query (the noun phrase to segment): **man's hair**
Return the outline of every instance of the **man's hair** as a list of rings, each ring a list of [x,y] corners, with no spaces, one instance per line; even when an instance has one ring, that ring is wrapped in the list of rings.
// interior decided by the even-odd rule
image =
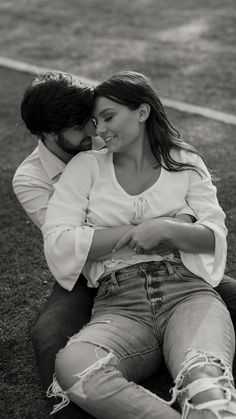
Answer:
[[[71,74],[60,72],[49,72],[42,75],[37,75],[26,89],[21,104],[21,117],[29,131],[43,140],[44,134],[56,134],[66,129],[76,127],[83,128],[90,118],[93,106],[94,87],[85,84]]]

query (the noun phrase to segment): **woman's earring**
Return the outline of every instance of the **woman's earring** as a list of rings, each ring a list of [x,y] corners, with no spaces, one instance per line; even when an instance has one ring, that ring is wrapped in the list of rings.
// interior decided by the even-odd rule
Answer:
[[[144,122],[144,121],[143,117],[140,117],[139,120],[140,123]]]

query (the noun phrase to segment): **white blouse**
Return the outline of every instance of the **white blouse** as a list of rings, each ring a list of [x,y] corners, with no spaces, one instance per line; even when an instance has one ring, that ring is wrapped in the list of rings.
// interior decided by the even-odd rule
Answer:
[[[94,261],[86,261],[93,238],[94,229],[113,227],[128,224],[133,217],[148,219],[166,215],[171,216],[182,213],[194,214],[198,223],[207,226],[215,233],[215,251],[211,254],[193,254],[180,251],[180,255],[183,263],[190,271],[201,277],[215,287],[221,281],[225,268],[227,247],[226,240],[227,230],[224,223],[225,215],[218,203],[215,186],[211,182],[210,174],[199,155],[183,150],[172,149],[171,156],[176,160],[183,163],[192,163],[198,168],[198,172],[192,169],[178,172],[170,172],[163,168],[157,181],[143,192],[137,195],[129,195],[118,182],[114,169],[112,153],[106,149],[101,151],[90,151],[82,153],[76,156],[69,162],[55,187],[55,191],[52,198],[49,202],[45,223],[42,229],[44,237],[46,260],[53,275],[64,288],[71,290],[76,282],[82,270],[88,281],[88,286],[92,287],[97,286],[98,279],[112,270],[143,261],[164,259],[159,255],[137,255],[130,249],[122,249],[115,254],[114,258]],[[185,208],[190,206],[190,212]]]

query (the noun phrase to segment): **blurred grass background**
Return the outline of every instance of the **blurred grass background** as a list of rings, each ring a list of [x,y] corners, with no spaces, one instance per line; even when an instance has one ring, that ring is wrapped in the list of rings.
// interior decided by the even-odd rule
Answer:
[[[143,72],[150,77],[160,96],[204,106],[234,114],[236,107],[235,86],[235,49],[236,13],[234,0],[198,0],[134,0],[129,2],[122,0],[57,0],[9,0],[0,4],[0,54],[7,57],[100,80],[120,69],[132,69]],[[48,417],[49,409],[42,395],[37,373],[36,363],[30,341],[30,330],[53,286],[53,280],[44,261],[41,236],[18,205],[11,188],[11,180],[17,165],[35,148],[36,140],[21,126],[16,126],[20,120],[19,109],[22,94],[32,75],[0,67],[0,140],[1,144],[0,163],[1,204],[0,209],[1,280],[0,284],[1,300],[1,320],[0,324],[1,342],[0,368],[3,372],[0,379],[0,419],[40,419]],[[229,250],[227,273],[236,278],[236,218],[235,127],[204,118],[167,109],[168,117],[180,131],[183,137],[195,145],[204,153],[208,165],[221,180],[217,183],[219,200],[227,214],[227,223],[229,230]],[[164,371],[160,377],[155,376],[146,383],[147,387],[159,392],[168,387]]]
[[[178,0],[84,0],[13,0],[0,2],[0,19],[1,29],[0,50],[2,55],[66,71],[71,71],[97,79],[103,78],[121,68],[134,68],[151,76],[161,95],[175,99],[230,112],[236,111],[236,98],[232,94],[232,89],[235,84],[236,73],[235,54],[236,14],[234,0]]]

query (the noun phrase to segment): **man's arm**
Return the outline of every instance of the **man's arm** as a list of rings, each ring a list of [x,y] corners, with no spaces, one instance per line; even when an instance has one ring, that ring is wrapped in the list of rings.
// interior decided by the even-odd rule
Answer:
[[[16,171],[16,173],[13,179],[13,189],[16,196],[23,208],[26,212],[28,216],[38,228],[41,228],[44,223],[48,202],[52,195],[54,189],[52,185],[43,181],[43,180],[38,177],[27,176]]]

